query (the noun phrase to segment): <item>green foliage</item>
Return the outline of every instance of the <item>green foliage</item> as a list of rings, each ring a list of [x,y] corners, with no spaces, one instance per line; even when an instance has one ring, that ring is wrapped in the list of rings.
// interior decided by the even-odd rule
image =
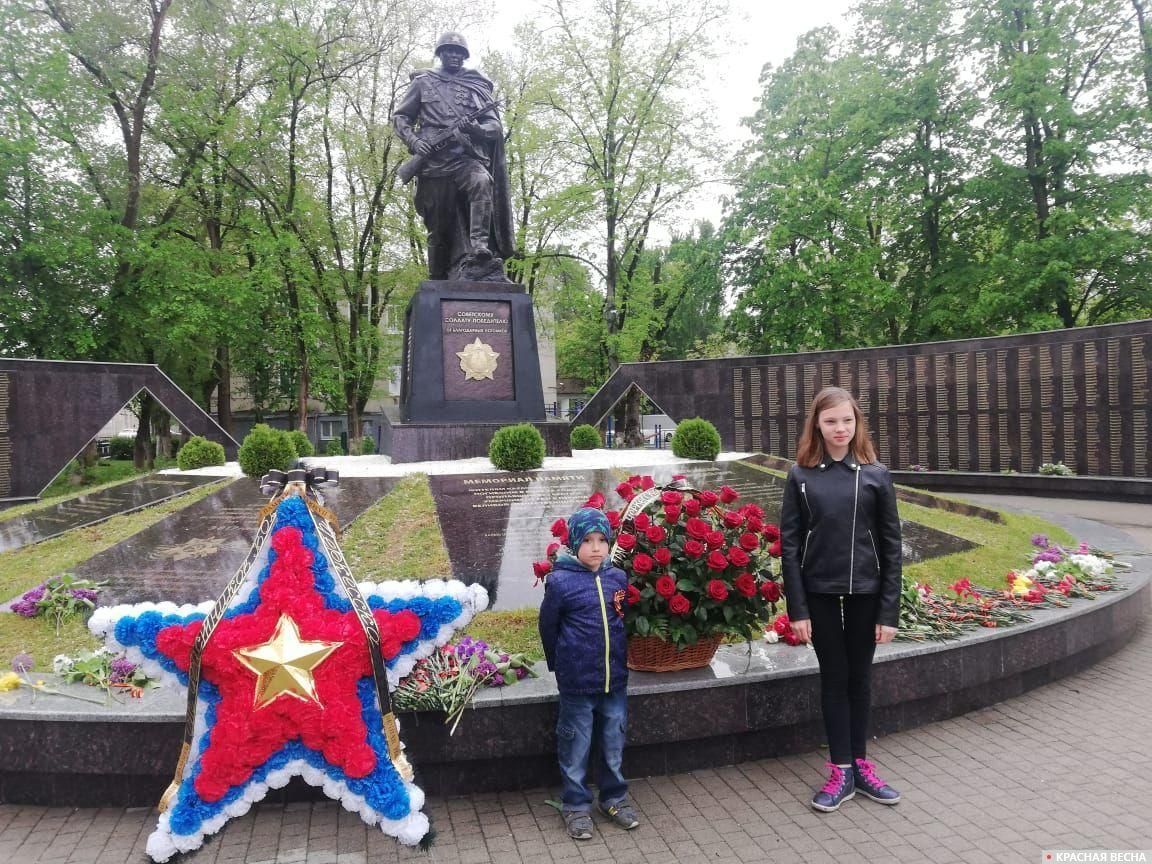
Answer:
[[[541,467],[545,454],[545,443],[539,430],[529,422],[515,425],[502,427],[495,433],[489,447],[489,457],[494,466],[501,470],[516,471],[537,469]]]
[[[292,442],[297,457],[302,458],[314,455],[315,450],[308,436],[302,430],[295,429],[288,432],[288,435]]]
[[[270,470],[288,470],[297,457],[292,441],[287,432],[271,428],[265,424],[256,424],[251,431],[244,439],[238,451],[238,460],[241,468],[245,475],[258,478]]]
[[[359,455],[372,455],[376,452],[375,441],[371,436],[362,436],[359,442]]]
[[[1060,461],[1053,463],[1043,463],[1037,469],[1039,474],[1050,476],[1075,476],[1075,471],[1071,468]]]
[[[330,439],[326,442],[324,455],[329,456],[341,456],[346,455],[340,439]]]
[[[200,436],[192,436],[177,453],[177,465],[182,470],[190,470],[210,466],[225,465],[225,452],[222,445]]]
[[[602,440],[598,428],[589,424],[581,424],[576,426],[571,430],[570,437],[570,445],[573,450],[587,450],[599,448],[603,446]]]
[[[720,435],[713,424],[701,418],[692,418],[678,423],[671,442],[671,449],[676,457],[713,461],[720,451],[721,441]]]
[[[130,437],[120,436],[115,436],[109,440],[109,455],[112,460],[133,460],[134,439]]]

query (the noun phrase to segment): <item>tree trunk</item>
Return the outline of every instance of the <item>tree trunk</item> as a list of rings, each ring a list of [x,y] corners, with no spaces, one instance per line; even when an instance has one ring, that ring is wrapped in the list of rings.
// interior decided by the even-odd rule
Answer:
[[[233,422],[231,404],[230,350],[228,345],[222,344],[217,347],[215,362],[215,370],[217,381],[217,422],[230,436],[233,431]]]
[[[154,468],[154,454],[151,437],[152,419],[154,400],[147,392],[142,392],[141,397],[137,431],[134,441],[133,456],[134,467],[138,470],[150,470]]]
[[[156,443],[156,451],[155,455],[165,459],[172,457],[171,415],[158,405],[153,413],[153,427]]]
[[[624,400],[624,418],[623,435],[625,447],[643,447],[645,443],[641,421],[641,410],[642,394],[637,388],[630,388]]]
[[[80,460],[82,465],[85,469],[95,466],[98,460],[97,444],[94,438],[85,447],[81,454]]]
[[[1131,0],[1136,13],[1141,41],[1142,68],[1148,107],[1152,110],[1152,23],[1149,19],[1146,7],[1146,0]]]

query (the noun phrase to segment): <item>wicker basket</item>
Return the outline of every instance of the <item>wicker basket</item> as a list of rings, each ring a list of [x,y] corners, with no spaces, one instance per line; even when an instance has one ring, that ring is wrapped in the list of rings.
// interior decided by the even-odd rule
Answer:
[[[642,636],[632,635],[628,641],[627,665],[631,670],[659,672],[700,668],[708,665],[722,641],[722,635],[702,637],[694,644],[680,650],[673,644],[653,636]]]

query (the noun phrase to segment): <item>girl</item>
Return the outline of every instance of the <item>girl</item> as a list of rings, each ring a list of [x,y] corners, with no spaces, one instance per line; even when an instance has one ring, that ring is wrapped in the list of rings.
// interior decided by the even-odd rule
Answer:
[[[870,669],[876,644],[890,642],[897,632],[901,586],[901,529],[892,481],[886,466],[879,464],[862,415],[854,397],[844,389],[829,386],[818,393],[810,407],[797,450],[796,461],[787,478],[781,513],[782,563],[788,613],[798,639],[814,644],[820,670],[822,711],[830,753],[830,777],[811,802],[818,811],[832,812],[858,792],[883,804],[897,804],[901,795],[878,777],[866,756],[870,708]]]

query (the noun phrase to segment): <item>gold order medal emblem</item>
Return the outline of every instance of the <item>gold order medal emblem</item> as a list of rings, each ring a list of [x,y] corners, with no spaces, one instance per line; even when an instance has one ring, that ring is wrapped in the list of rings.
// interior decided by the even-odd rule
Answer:
[[[497,367],[497,358],[501,355],[492,349],[490,345],[483,343],[478,336],[474,342],[465,346],[464,350],[456,353],[460,360],[460,367],[465,376],[465,381],[489,379],[494,380],[494,373]]]

